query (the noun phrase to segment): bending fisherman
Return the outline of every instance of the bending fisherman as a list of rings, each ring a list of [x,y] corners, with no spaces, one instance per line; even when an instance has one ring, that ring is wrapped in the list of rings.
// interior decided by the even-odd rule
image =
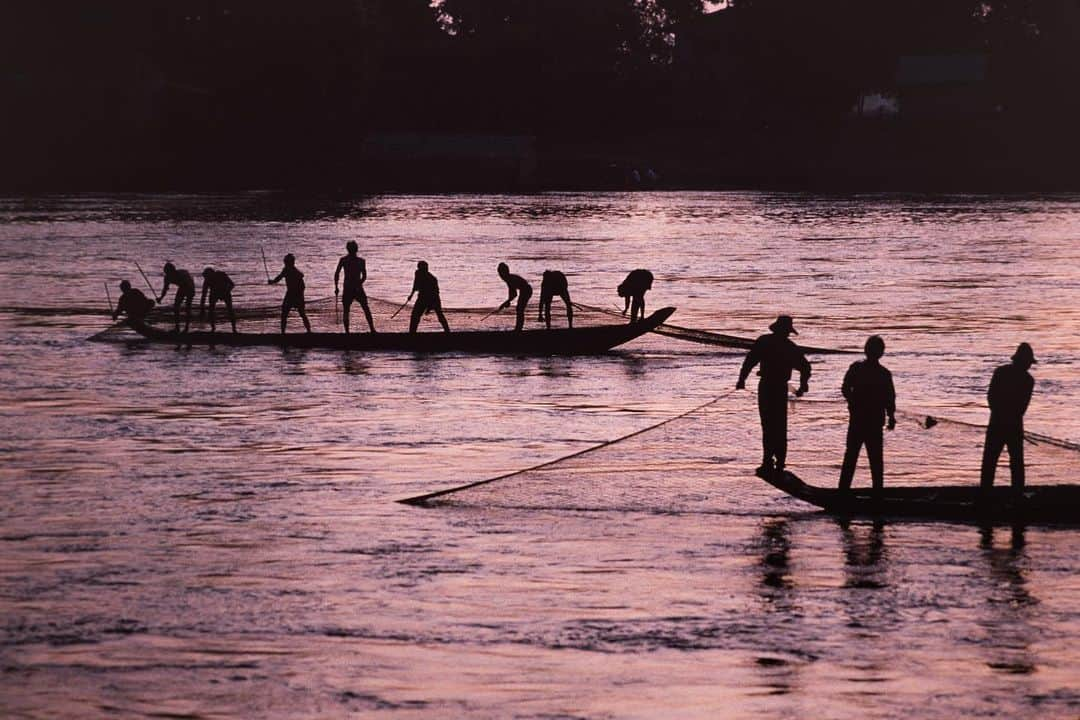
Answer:
[[[852,363],[843,379],[841,391],[848,403],[849,417],[845,452],[839,482],[840,490],[849,490],[853,479],[856,465],[861,448],[865,445],[872,478],[872,486],[875,492],[883,490],[883,427],[886,423],[889,430],[895,429],[895,391],[890,371],[879,363],[885,351],[884,339],[876,335],[869,338],[865,344],[866,360]]]
[[[440,294],[437,278],[429,271],[427,261],[419,261],[414,276],[414,283],[407,302],[416,294],[418,298],[411,313],[409,333],[416,333],[420,320],[424,314],[434,311],[445,332],[451,332],[442,310]]]
[[[635,322],[638,317],[645,319],[645,292],[652,288],[653,276],[650,271],[643,269],[636,269],[631,271],[617,289],[618,296],[625,299],[623,314],[630,310],[630,322]]]
[[[130,324],[143,324],[147,315],[156,303],[147,297],[139,290],[131,286],[130,282],[125,280],[120,283],[121,295],[112,316],[112,320],[116,321],[121,313],[126,314]]]
[[[524,324],[527,304],[533,293],[531,285],[519,275],[511,274],[506,262],[500,262],[497,267],[498,276],[507,284],[509,294],[507,299],[499,306],[500,310],[507,308],[513,300],[517,297],[515,331],[522,331]]]
[[[162,302],[170,286],[175,285],[177,289],[174,301],[174,311],[175,331],[179,333],[179,321],[181,305],[185,305],[185,323],[184,332],[188,333],[191,317],[191,308],[195,293],[195,285],[191,274],[186,270],[177,268],[170,261],[163,266],[164,285],[160,295],[157,299],[158,304]]]
[[[218,271],[211,267],[205,267],[202,274],[203,280],[199,314],[201,320],[205,315],[205,306],[209,292],[209,317],[211,332],[216,332],[216,306],[219,301],[224,302],[231,325],[233,334],[237,333],[236,321],[232,301],[232,291],[235,285],[229,276],[223,271]]]
[[[553,298],[558,295],[563,301],[566,308],[568,327],[572,328],[573,316],[573,308],[568,290],[568,283],[565,274],[560,271],[545,270],[542,277],[539,308],[539,320],[546,323],[547,330],[551,328],[551,306]]]
[[[991,414],[986,434],[981,469],[981,487],[984,491],[992,488],[998,461],[1003,448],[1008,447],[1012,489],[1018,492],[1023,490],[1025,482],[1025,468],[1023,448],[1023,417],[1029,405],[1033,393],[1034,379],[1028,371],[1036,361],[1031,346],[1026,342],[1020,344],[1011,359],[1011,363],[998,367],[994,372],[988,389],[987,398]]]
[[[311,326],[305,310],[305,300],[304,296],[305,286],[303,273],[295,267],[295,257],[290,253],[284,257],[283,262],[284,266],[279,275],[268,281],[268,284],[276,284],[284,279],[286,283],[286,292],[281,305],[281,317],[280,322],[281,334],[285,335],[287,318],[291,309],[296,309],[304,324],[306,332],[311,333]]]
[[[801,396],[808,391],[808,383],[811,373],[811,366],[800,349],[788,338],[792,334],[797,334],[790,316],[781,315],[769,327],[771,334],[760,336],[748,352],[741,368],[735,389],[744,389],[746,379],[755,366],[759,364],[758,405],[762,429],[762,441],[763,455],[762,464],[755,472],[760,476],[774,472],[783,472],[786,463],[787,443],[787,403],[788,383],[795,368],[800,371],[800,383],[795,395]]]
[[[350,240],[346,244],[347,255],[341,257],[334,274],[335,295],[339,295],[339,277],[344,270],[344,293],[341,299],[343,311],[343,318],[344,330],[347,335],[350,331],[350,306],[355,301],[361,306],[371,333],[375,332],[372,316],[363,284],[366,280],[367,276],[365,259],[357,255],[358,247],[355,241]]]

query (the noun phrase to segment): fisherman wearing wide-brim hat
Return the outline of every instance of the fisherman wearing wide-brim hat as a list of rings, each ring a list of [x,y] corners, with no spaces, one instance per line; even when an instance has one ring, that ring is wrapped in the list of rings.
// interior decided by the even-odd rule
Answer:
[[[800,383],[795,395],[800,396],[808,390],[808,381],[811,374],[811,367],[802,351],[788,336],[796,333],[791,316],[781,314],[769,327],[771,333],[758,338],[747,354],[742,366],[736,388],[743,389],[747,378],[755,366],[759,364],[758,405],[762,428],[763,461],[756,473],[762,476],[775,472],[781,472],[785,469],[787,446],[787,409],[788,383],[794,370],[798,369],[800,373]]]
[[[981,487],[986,491],[992,487],[998,461],[1003,448],[1008,447],[1012,489],[1022,491],[1025,481],[1025,474],[1023,448],[1023,417],[1030,403],[1035,381],[1028,370],[1036,361],[1032,348],[1027,342],[1021,342],[1011,358],[1012,362],[997,368],[993,374],[987,395],[991,415],[986,434],[981,471]]]

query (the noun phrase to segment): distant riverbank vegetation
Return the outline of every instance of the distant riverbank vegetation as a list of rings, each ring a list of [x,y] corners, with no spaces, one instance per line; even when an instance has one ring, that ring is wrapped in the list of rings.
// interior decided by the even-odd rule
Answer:
[[[436,0],[103,0],[89,4],[52,0],[11,0],[0,7],[5,164],[0,183],[5,191],[59,190],[305,188],[401,190],[761,186],[856,189],[1074,189],[1080,157],[1074,131],[1080,118],[1080,5],[1074,0],[910,0],[906,2],[751,0]]]

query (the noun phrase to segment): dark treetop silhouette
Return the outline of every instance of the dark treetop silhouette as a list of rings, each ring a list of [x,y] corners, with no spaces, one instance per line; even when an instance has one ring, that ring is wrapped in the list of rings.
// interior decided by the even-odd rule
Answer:
[[[1009,364],[998,367],[993,374],[987,395],[991,414],[986,433],[981,471],[981,487],[986,490],[992,487],[998,460],[1003,447],[1008,447],[1012,489],[1019,491],[1024,488],[1025,476],[1023,445],[1023,418],[1032,397],[1034,381],[1028,370],[1036,361],[1031,346],[1027,343],[1020,343]]]
[[[497,267],[498,276],[508,285],[508,298],[499,306],[500,310],[507,308],[513,300],[517,297],[515,331],[522,331],[524,324],[527,304],[533,293],[531,285],[520,276],[510,273],[508,265],[504,262],[500,262]]]
[[[131,323],[143,323],[146,316],[155,305],[154,301],[149,299],[139,290],[132,287],[129,281],[125,280],[120,283],[121,295],[111,318],[115,321],[121,313],[125,314]]]
[[[652,288],[653,276],[650,271],[643,269],[635,269],[630,272],[621,284],[617,288],[617,295],[625,299],[623,313],[624,315],[630,308],[630,323],[645,317],[645,292]]]
[[[306,313],[304,293],[305,289],[304,274],[295,267],[295,257],[290,253],[283,258],[284,267],[275,278],[268,280],[268,284],[276,284],[284,278],[286,282],[286,292],[281,307],[281,317],[280,322],[281,334],[285,334],[287,318],[290,310],[295,308],[303,321],[306,332],[311,333],[311,325]]]
[[[342,305],[344,330],[348,334],[350,330],[350,307],[354,300],[361,306],[371,332],[375,332],[373,320],[368,301],[363,285],[367,278],[366,264],[364,258],[357,256],[358,248],[356,241],[349,240],[346,244],[347,255],[341,257],[334,274],[335,296],[339,295],[339,277],[344,270],[344,292],[341,298]]]
[[[846,448],[839,481],[839,489],[850,489],[860,449],[865,445],[867,457],[870,467],[874,491],[883,490],[883,426],[888,416],[888,429],[895,429],[895,391],[890,371],[884,367],[879,362],[885,351],[884,339],[876,335],[869,338],[865,344],[866,360],[853,362],[843,378],[841,392],[848,404],[849,420],[846,441]]]
[[[414,276],[414,283],[408,299],[412,299],[414,293],[418,296],[411,315],[409,333],[416,333],[422,315],[434,311],[445,332],[451,332],[442,309],[439,288],[437,278],[429,271],[427,261],[419,261]]]
[[[235,314],[233,309],[232,294],[235,284],[225,272],[216,270],[211,267],[206,267],[202,272],[203,282],[199,313],[200,319],[204,317],[207,298],[209,292],[209,320],[212,333],[216,331],[216,320],[215,316],[216,306],[219,300],[224,302],[232,328],[232,333],[237,333]]]
[[[170,261],[163,266],[164,283],[162,291],[157,299],[158,304],[162,302],[171,284],[176,285],[177,289],[174,301],[174,313],[175,331],[179,332],[179,319],[181,305],[185,305],[185,322],[184,333],[190,329],[191,309],[195,293],[195,285],[191,275],[186,269],[177,269]]]
[[[759,364],[758,404],[762,430],[763,460],[757,471],[759,475],[768,475],[774,471],[783,472],[786,462],[787,440],[787,384],[794,369],[800,370],[800,384],[795,395],[800,396],[808,390],[808,383],[811,373],[811,366],[802,352],[788,337],[792,334],[797,334],[790,316],[782,315],[768,327],[772,332],[757,339],[747,354],[741,368],[736,388],[745,388],[746,379],[754,367]]]
[[[557,296],[563,300],[566,310],[568,327],[573,328],[573,308],[568,289],[568,283],[565,274],[556,270],[545,270],[542,277],[539,306],[539,320],[546,323],[546,328],[551,329],[551,306],[553,298]]]

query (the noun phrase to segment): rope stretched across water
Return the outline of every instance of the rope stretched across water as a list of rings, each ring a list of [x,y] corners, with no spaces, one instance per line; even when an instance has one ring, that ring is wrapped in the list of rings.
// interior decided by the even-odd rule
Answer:
[[[700,405],[647,427],[635,431],[628,434],[572,453],[565,456],[523,469],[514,471],[495,477],[399,500],[397,502],[410,505],[422,506],[434,499],[510,478],[545,468],[616,444],[656,429],[705,409],[732,395],[736,390],[732,389]]]

